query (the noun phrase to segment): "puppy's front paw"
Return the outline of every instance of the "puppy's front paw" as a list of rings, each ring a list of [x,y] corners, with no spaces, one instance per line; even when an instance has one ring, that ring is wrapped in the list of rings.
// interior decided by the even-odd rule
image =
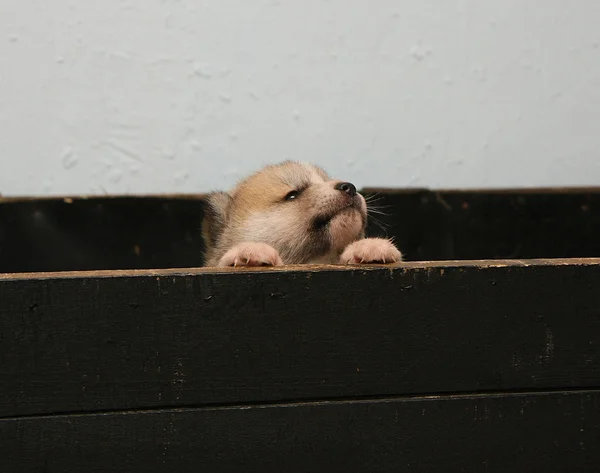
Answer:
[[[218,267],[243,266],[278,266],[283,265],[280,255],[273,247],[264,243],[254,242],[245,242],[237,245],[228,250],[219,261]]]
[[[340,257],[340,263],[345,264],[391,263],[402,261],[402,254],[390,240],[379,238],[368,238],[356,241],[347,246]]]

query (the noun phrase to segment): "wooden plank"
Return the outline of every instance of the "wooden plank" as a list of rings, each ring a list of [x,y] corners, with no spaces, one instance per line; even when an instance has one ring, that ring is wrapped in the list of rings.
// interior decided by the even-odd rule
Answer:
[[[564,257],[600,256],[600,189],[554,189],[498,191],[449,191],[366,189],[366,193],[379,193],[379,200],[375,202],[387,215],[373,214],[387,229],[387,234],[394,237],[409,260]],[[110,197],[74,197],[55,199],[0,199],[0,272],[188,267],[202,265],[202,243],[200,232],[203,209],[202,196],[180,196]],[[386,234],[371,218],[369,233],[373,235]]]
[[[12,272],[144,268],[201,266],[203,246],[200,230],[203,213],[202,200],[188,198],[128,197],[113,198],[26,199],[0,202],[0,272]]]
[[[238,267],[234,268],[204,267],[104,270],[72,271],[0,273],[0,280],[19,280],[66,279],[130,277],[149,276],[155,277],[176,276],[195,276],[205,274],[230,274],[253,273],[257,274],[266,273],[296,271],[300,273],[326,271],[350,271],[359,270],[366,271],[386,269],[391,270],[403,269],[403,271],[428,269],[465,268],[499,268],[521,266],[584,266],[600,264],[600,258],[545,258],[541,259],[514,259],[468,260],[412,261],[384,265],[378,264],[366,264],[358,266],[352,266],[328,264],[307,264],[289,265],[274,267]]]
[[[600,387],[600,265],[597,260],[564,260],[555,265],[502,262],[486,265],[412,265],[383,268],[278,270],[173,272],[160,271],[98,276],[93,273],[0,279],[0,416],[68,412],[366,396],[504,390]]]
[[[600,391],[505,395],[455,396],[232,407],[38,417],[0,420],[0,454],[5,472],[85,473],[120,471],[131,473],[184,472],[324,472],[380,473],[404,471],[435,472],[509,472],[548,473],[569,471],[597,473],[600,462]]]
[[[600,191],[596,189],[563,189],[459,191],[423,191],[419,193],[394,190],[368,190],[364,192],[377,192],[380,198],[377,202],[388,215],[375,215],[387,230],[383,231],[372,223],[369,227],[370,234],[380,236],[387,234],[394,236],[409,260],[438,259],[496,259],[594,257],[600,255]]]

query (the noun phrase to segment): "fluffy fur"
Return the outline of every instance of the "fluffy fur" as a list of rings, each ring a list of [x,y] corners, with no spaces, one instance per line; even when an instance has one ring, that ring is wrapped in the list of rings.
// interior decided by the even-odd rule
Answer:
[[[202,229],[206,247],[206,266],[276,266],[286,264],[328,263],[333,264],[392,263],[402,260],[401,252],[388,239],[364,238],[367,216],[367,207],[364,197],[358,193],[351,183],[331,179],[321,168],[310,164],[287,161],[280,164],[268,166],[243,180],[230,192],[215,192],[209,195]]]

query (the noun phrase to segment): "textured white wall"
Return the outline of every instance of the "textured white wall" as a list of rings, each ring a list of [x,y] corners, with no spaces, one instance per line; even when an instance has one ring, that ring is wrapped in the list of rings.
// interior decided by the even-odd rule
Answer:
[[[267,162],[288,158],[317,161],[334,175],[352,180],[359,186],[497,187],[600,184],[600,2],[596,0],[297,0],[52,0],[1,0],[0,5],[0,192],[6,195],[43,194],[200,192],[232,185],[237,178]]]

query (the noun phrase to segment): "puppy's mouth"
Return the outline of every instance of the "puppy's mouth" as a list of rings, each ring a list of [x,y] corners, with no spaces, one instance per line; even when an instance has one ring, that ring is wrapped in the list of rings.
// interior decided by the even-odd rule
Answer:
[[[317,216],[313,221],[313,228],[316,230],[321,230],[326,227],[330,223],[332,219],[339,215],[343,213],[348,213],[356,211],[360,213],[360,206],[359,202],[355,198],[352,201],[340,208],[338,208],[331,212]]]

